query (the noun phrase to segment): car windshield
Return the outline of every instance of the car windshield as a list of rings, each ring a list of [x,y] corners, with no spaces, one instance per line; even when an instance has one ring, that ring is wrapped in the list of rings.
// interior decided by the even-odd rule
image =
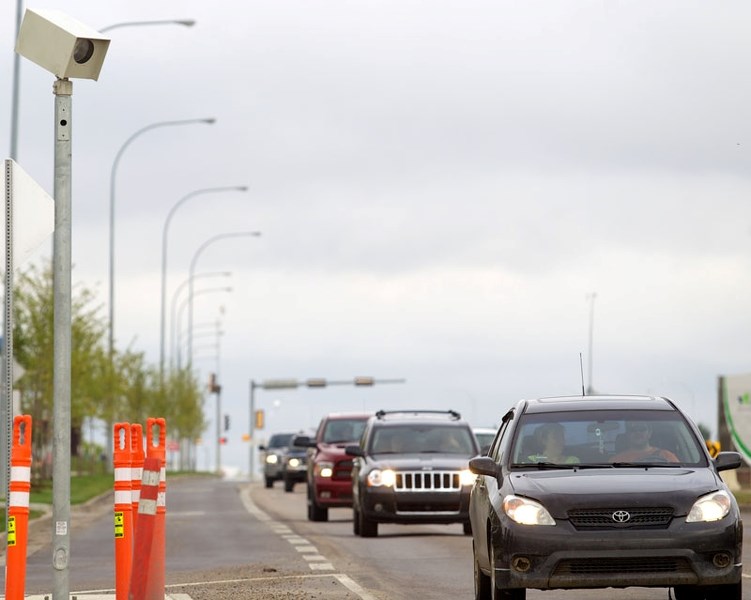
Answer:
[[[289,446],[291,439],[294,434],[276,434],[272,435],[268,444],[268,448],[280,448],[284,447]]]
[[[469,428],[452,425],[432,424],[416,424],[380,426],[374,430],[370,445],[370,453],[376,454],[392,453],[396,454],[419,453],[439,453],[472,456],[478,453],[473,435]]]
[[[326,425],[323,435],[323,442],[328,443],[354,442],[359,440],[364,429],[367,419],[338,419],[334,420],[329,420]]]
[[[604,465],[612,467],[647,466],[706,466],[706,456],[694,431],[680,414],[674,411],[602,410],[528,414],[521,415],[512,443],[510,463],[514,466],[531,467],[557,465]]]

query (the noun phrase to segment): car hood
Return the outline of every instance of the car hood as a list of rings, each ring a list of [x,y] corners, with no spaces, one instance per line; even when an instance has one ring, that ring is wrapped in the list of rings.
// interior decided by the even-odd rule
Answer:
[[[565,518],[568,510],[586,508],[609,508],[671,506],[677,515],[687,514],[698,496],[717,490],[724,485],[709,468],[694,469],[686,468],[608,468],[610,469],[537,471],[511,472],[508,479],[512,493],[538,500],[545,506],[554,518]]]
[[[452,454],[417,454],[401,455],[377,454],[371,457],[372,462],[380,468],[390,468],[396,470],[440,470],[444,469],[455,470],[467,469],[470,457]]]

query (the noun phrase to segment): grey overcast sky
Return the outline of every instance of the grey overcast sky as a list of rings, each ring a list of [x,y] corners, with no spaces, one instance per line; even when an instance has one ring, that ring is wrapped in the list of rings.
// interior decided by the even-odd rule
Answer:
[[[248,184],[250,191],[203,194],[183,204],[172,219],[168,241],[168,308],[201,244],[217,234],[260,229],[264,236],[221,239],[200,253],[195,272],[231,271],[230,281],[204,279],[195,290],[231,284],[233,292],[195,295],[195,325],[222,321],[220,346],[196,351],[195,365],[203,381],[217,369],[231,426],[222,463],[246,471],[249,379],[370,376],[408,379],[403,385],[257,393],[258,406],[267,409],[267,429],[261,434],[314,426],[324,412],[387,408],[458,408],[474,425],[490,426],[520,397],[580,393],[579,352],[589,362],[590,293],[595,293],[592,384],[600,392],[668,394],[716,433],[717,376],[751,371],[751,284],[751,90],[749,74],[751,4],[744,2],[577,0],[535,2],[418,0],[108,1],[50,1],[27,7],[59,9],[96,29],[126,21],[195,18],[195,27],[157,26],[112,29],[112,44],[98,82],[75,80],[73,102],[73,281],[96,289],[107,314],[109,186],[113,159],[131,133],[159,121],[215,117],[216,124],[158,128],[137,138],[123,154],[116,178],[115,331],[118,346],[143,350],[154,365],[159,361],[161,240],[167,215],[178,200],[197,189]],[[19,164],[51,193],[53,171],[53,77],[22,59]],[[8,1],[0,11],[0,81],[0,136],[8,153],[15,5]],[[214,401],[206,400],[209,424],[198,466],[213,466]]]

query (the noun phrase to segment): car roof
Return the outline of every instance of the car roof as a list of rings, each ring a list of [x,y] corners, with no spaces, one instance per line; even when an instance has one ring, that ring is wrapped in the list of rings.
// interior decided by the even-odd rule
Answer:
[[[568,396],[546,397],[523,401],[525,405],[523,412],[528,413],[538,413],[568,411],[611,410],[641,410],[678,411],[677,407],[667,398],[643,395],[597,395],[595,396]]]
[[[371,417],[375,413],[354,413],[356,412],[348,413],[344,412],[342,413],[330,413],[324,416],[322,420],[337,420],[354,419],[356,418],[366,420]]]
[[[469,427],[469,424],[463,420],[458,412],[451,410],[395,410],[387,411],[379,410],[375,414],[370,420],[370,424],[380,426],[393,424],[416,423],[447,424],[453,425],[458,424]]]

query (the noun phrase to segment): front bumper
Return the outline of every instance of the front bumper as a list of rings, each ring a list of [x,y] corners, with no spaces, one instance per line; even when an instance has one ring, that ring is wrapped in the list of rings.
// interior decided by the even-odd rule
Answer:
[[[338,480],[330,478],[316,477],[314,484],[314,490],[316,503],[320,506],[331,507],[347,507],[352,505],[353,496],[351,479],[343,480]]]
[[[742,576],[742,523],[734,518],[727,517],[719,522],[690,524],[676,517],[667,529],[628,529],[589,531],[576,530],[568,521],[558,521],[556,526],[523,526],[510,522],[504,524],[504,535],[500,535],[497,528],[493,527],[493,540],[496,558],[495,573],[500,587],[543,589],[601,587],[663,587],[679,585],[716,585],[737,583]]]
[[[386,523],[429,523],[438,524],[461,523],[469,522],[469,506],[470,486],[465,486],[459,491],[444,492],[424,491],[417,492],[413,491],[395,492],[392,488],[385,487],[370,487],[361,492],[361,510],[364,516],[374,521]]]

